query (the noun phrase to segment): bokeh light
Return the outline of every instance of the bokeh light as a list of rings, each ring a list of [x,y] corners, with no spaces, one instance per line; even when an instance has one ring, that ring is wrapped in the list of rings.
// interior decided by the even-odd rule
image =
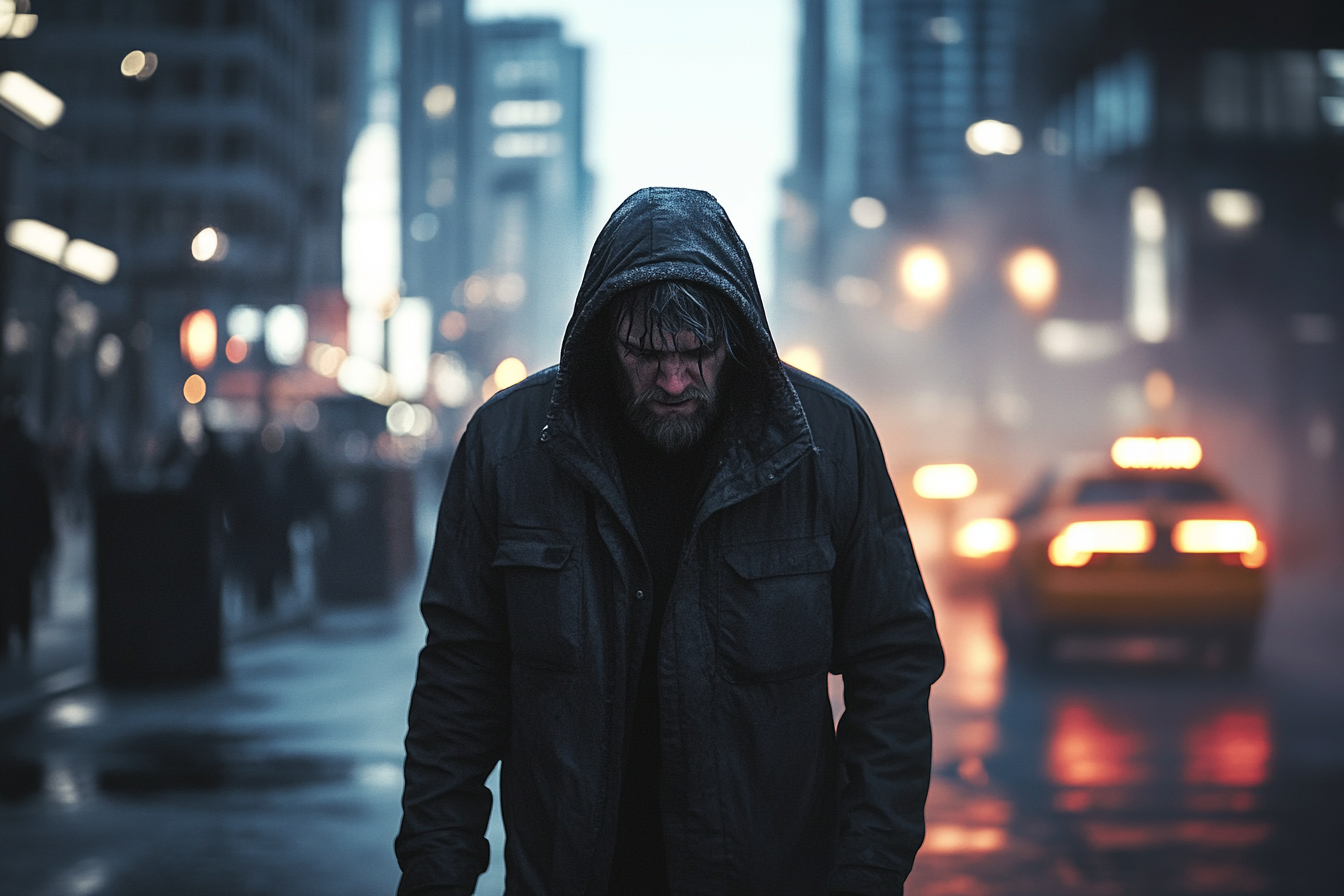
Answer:
[[[502,360],[495,369],[493,376],[496,388],[502,390],[522,381],[527,375],[527,370],[522,361],[514,357],[510,357]]]
[[[214,361],[217,349],[218,331],[215,316],[211,311],[203,309],[193,312],[184,318],[180,331],[180,340],[182,356],[197,370],[207,369]]]
[[[856,226],[866,229],[875,229],[881,227],[887,219],[887,211],[885,205],[878,199],[871,197],[859,197],[852,201],[849,210],[850,218]]]
[[[199,374],[192,374],[185,382],[183,388],[183,395],[187,402],[194,405],[199,403],[204,399],[207,389],[205,381]]]
[[[1058,286],[1058,269],[1054,256],[1040,247],[1030,246],[1018,250],[1009,257],[1004,267],[1004,279],[1015,300],[1023,309],[1032,313],[1040,313],[1048,309],[1055,299]]]
[[[909,248],[901,257],[898,264],[898,280],[906,296],[916,303],[929,308],[935,308],[941,305],[947,297],[951,283],[950,267],[945,256],[937,247],[926,243]]]
[[[824,369],[823,360],[820,352],[815,346],[804,344],[790,347],[781,353],[781,360],[790,365],[814,376],[822,377]]]
[[[225,356],[232,363],[237,364],[242,362],[247,357],[248,351],[248,342],[240,336],[234,335],[227,340],[225,346]]]
[[[920,467],[915,473],[912,480],[913,487],[917,495],[925,499],[947,500],[967,497],[975,492],[978,485],[978,478],[973,468],[965,463],[927,465]]]
[[[199,231],[193,239],[191,245],[191,254],[196,261],[204,263],[222,261],[228,254],[228,239],[223,232],[213,227],[206,227]]]

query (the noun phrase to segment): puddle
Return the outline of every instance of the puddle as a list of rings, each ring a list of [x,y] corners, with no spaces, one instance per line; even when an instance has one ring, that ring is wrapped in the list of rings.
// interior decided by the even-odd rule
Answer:
[[[131,796],[186,791],[211,791],[289,788],[342,782],[351,778],[354,762],[341,757],[298,755],[258,755],[248,749],[248,737],[217,732],[156,732],[139,735],[116,744],[100,761],[97,775],[98,789],[106,794]]]

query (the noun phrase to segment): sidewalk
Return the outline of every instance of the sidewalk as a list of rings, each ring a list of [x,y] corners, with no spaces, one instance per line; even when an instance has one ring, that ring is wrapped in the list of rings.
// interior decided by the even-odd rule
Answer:
[[[35,600],[32,655],[26,659],[11,654],[7,662],[0,662],[0,724],[32,711],[45,700],[88,683],[93,679],[93,551],[91,517],[80,519],[66,502],[58,502],[55,509],[56,543],[50,562],[46,588],[38,587],[39,596],[45,589],[46,600]]]
[[[7,661],[0,661],[0,725],[34,711],[46,700],[96,680],[94,554],[92,519],[86,512],[82,518],[63,501],[56,509],[56,545],[49,564],[49,575],[44,583],[39,576],[35,597],[32,655],[26,659],[12,654]],[[241,585],[231,578],[223,581],[221,609],[224,647],[280,631],[313,623],[316,612],[312,535],[306,527],[297,527],[291,542],[295,564],[293,585],[277,589],[275,611],[261,617],[251,610]]]

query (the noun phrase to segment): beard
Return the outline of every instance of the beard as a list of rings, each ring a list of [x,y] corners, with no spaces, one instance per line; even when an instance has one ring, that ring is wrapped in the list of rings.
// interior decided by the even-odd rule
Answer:
[[[675,454],[693,447],[700,443],[717,416],[717,392],[689,386],[675,399],[659,387],[655,387],[635,396],[630,385],[624,382],[625,416],[631,424],[647,441],[667,454]],[[664,416],[657,415],[649,406],[652,401],[692,400],[698,400],[698,406],[694,412],[688,415],[675,414]]]

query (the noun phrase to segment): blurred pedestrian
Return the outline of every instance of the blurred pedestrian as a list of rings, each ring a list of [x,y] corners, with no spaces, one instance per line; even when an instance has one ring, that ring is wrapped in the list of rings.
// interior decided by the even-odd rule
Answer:
[[[17,633],[21,651],[25,658],[31,656],[33,575],[53,545],[52,514],[47,482],[37,445],[27,436],[11,403],[7,401],[0,411],[0,567],[0,661],[8,657],[12,633]]]
[[[290,558],[288,540],[289,518],[278,460],[264,450],[258,438],[250,438],[234,460],[226,512],[228,523],[228,558],[249,586],[254,611],[262,615],[270,614],[275,608],[276,579],[288,572]]]
[[[699,191],[658,188],[638,191],[616,211],[595,243],[558,365],[498,394],[477,412],[456,449],[421,607],[429,630],[411,703],[402,827],[397,842],[402,894],[469,894],[489,861],[487,776],[499,760],[510,894],[611,893],[899,894],[922,839],[931,756],[927,693],[943,667],[930,605],[874,429],[859,406],[838,390],[779,361],[746,249],[715,199]],[[832,726],[827,671],[845,675],[847,709],[837,730]]]

